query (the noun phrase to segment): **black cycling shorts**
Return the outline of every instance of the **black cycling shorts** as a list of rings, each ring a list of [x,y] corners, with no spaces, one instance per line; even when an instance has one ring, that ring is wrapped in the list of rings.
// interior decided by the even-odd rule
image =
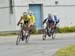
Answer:
[[[54,21],[50,20],[48,20],[49,25],[50,24],[53,23],[54,25]]]
[[[28,24],[30,22],[28,21],[24,21],[24,24]]]

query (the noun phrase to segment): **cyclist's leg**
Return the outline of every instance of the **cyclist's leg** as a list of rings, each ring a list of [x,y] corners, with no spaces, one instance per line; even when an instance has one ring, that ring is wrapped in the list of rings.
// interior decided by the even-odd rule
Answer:
[[[57,26],[58,25],[55,25],[54,30],[56,33]]]
[[[48,21],[46,25],[48,25],[46,27],[47,31],[47,35],[49,33],[49,29],[47,29],[51,26],[50,25]]]
[[[22,39],[23,41],[24,39],[23,31],[24,29],[24,23],[21,29]]]
[[[31,33],[34,26],[33,22],[32,24],[31,22],[29,25],[29,32]]]
[[[53,21],[51,24],[51,32],[54,32],[55,30],[55,25]]]

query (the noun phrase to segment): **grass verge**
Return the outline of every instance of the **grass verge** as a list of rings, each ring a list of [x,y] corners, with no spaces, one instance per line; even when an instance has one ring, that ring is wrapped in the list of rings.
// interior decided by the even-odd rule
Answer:
[[[55,56],[75,56],[75,45],[70,45],[72,46],[66,47],[61,49],[56,52]]]

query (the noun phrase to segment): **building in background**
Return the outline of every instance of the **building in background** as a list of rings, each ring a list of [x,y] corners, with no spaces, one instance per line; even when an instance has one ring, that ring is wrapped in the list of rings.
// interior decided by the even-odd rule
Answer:
[[[75,8],[75,0],[0,0],[0,31],[14,31],[19,29],[19,27],[17,25],[18,19],[19,21],[20,16],[22,16],[22,13],[26,11],[32,11],[36,18],[36,28],[40,29],[43,28],[42,23],[43,19],[47,17],[48,13],[50,13],[54,15],[55,14],[60,18],[60,22],[59,27],[71,26],[75,26],[75,21],[74,23],[75,19],[75,12],[74,14],[75,10],[74,12]]]
[[[0,0],[0,31],[12,31],[16,30],[16,19],[14,11],[14,7],[11,6],[13,5],[12,2],[13,4],[12,0]]]

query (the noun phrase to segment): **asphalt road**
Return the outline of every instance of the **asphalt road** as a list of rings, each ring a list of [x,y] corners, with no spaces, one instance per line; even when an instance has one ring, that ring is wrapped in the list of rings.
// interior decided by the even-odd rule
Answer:
[[[68,46],[74,44],[75,44],[75,33],[70,33],[66,34],[56,34],[56,37],[53,41],[51,38],[47,37],[47,39],[43,41],[42,39],[42,35],[32,35],[29,40],[29,43],[27,44],[23,42],[21,42],[17,47],[16,43],[15,45],[16,39],[17,36],[0,36],[0,56],[53,56],[57,50],[66,46]]]

